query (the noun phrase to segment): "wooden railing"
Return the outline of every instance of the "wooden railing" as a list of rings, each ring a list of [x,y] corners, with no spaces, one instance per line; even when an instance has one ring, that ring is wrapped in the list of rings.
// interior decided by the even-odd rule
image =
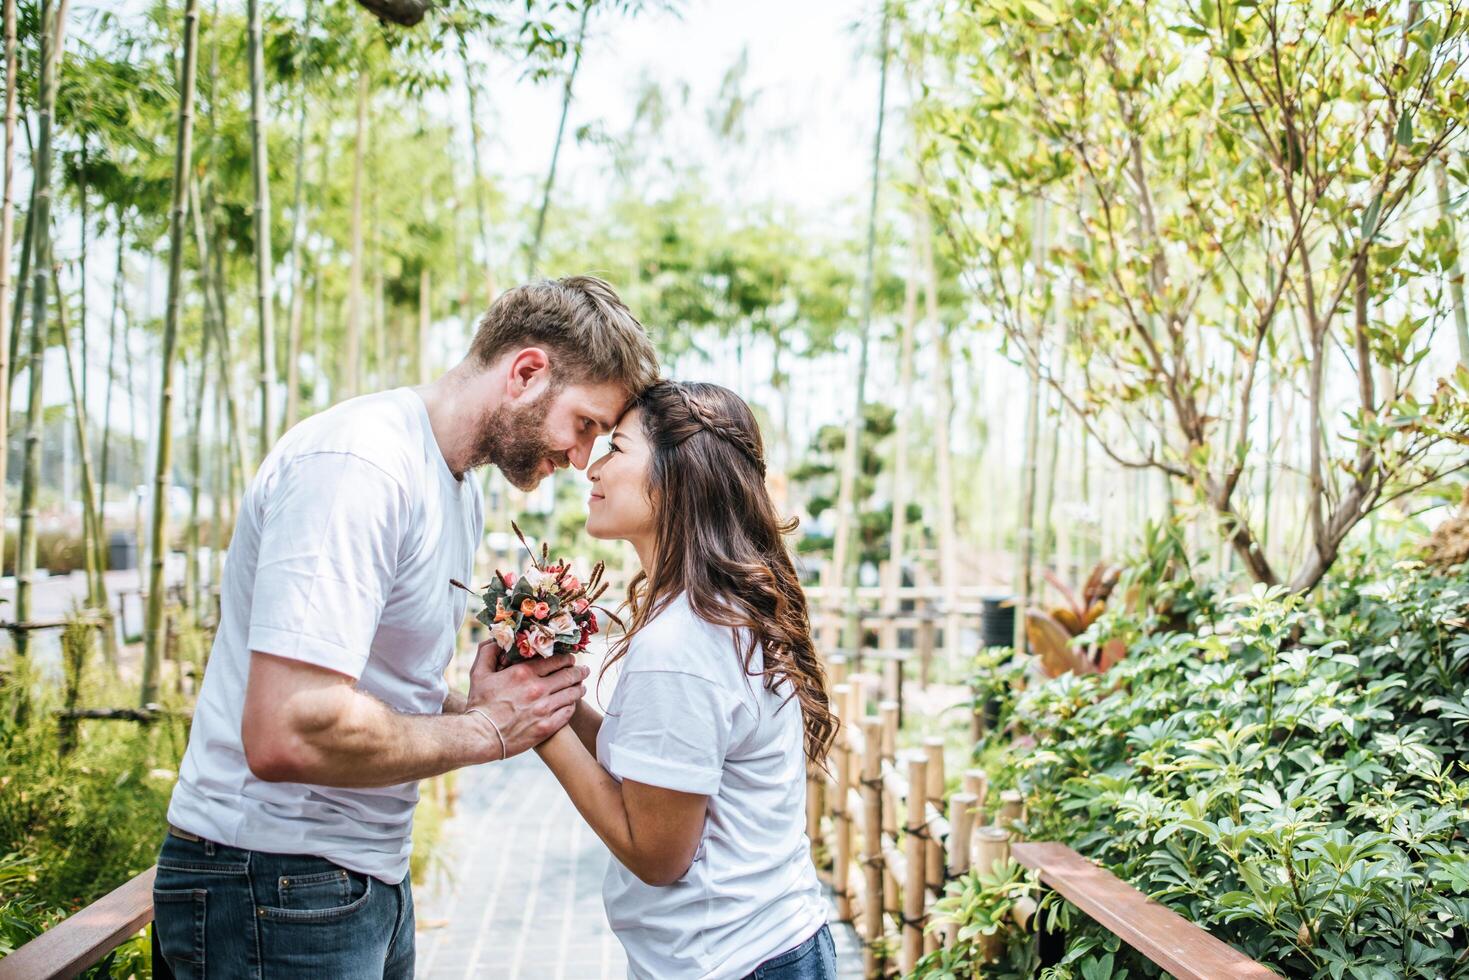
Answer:
[[[0,960],[0,980],[57,980],[74,977],[97,962],[153,920],[152,888],[156,868],[150,868]],[[155,976],[164,976],[164,972],[155,972]]]
[[[953,924],[933,926],[933,906],[943,895],[947,881],[975,867],[989,869],[1013,860],[1038,872],[1039,880],[1164,970],[1184,980],[1263,980],[1277,975],[1060,843],[1014,843],[1013,824],[1023,816],[1024,800],[1015,790],[1001,793],[994,824],[986,824],[988,785],[983,770],[965,770],[959,790],[945,797],[947,781],[942,739],[927,738],[920,748],[898,754],[898,704],[887,696],[892,682],[871,674],[849,674],[843,657],[829,660],[833,708],[844,722],[827,773],[812,772],[808,784],[807,830],[815,848],[827,851],[838,917],[854,924],[863,942],[865,976],[884,977],[893,965],[906,975],[925,954],[955,941]],[[1024,898],[1012,912],[1021,928],[1033,928],[1036,901]],[[981,953],[991,959],[1000,952],[996,941]]]

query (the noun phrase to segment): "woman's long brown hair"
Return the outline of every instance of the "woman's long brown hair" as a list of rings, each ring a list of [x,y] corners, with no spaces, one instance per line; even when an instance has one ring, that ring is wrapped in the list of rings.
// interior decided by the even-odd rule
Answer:
[[[630,621],[607,666],[626,655],[631,639],[680,594],[685,594],[695,615],[712,624],[743,632],[742,660],[746,675],[763,677],[767,690],[786,682],[803,715],[805,753],[812,764],[823,765],[840,723],[830,709],[825,673],[812,641],[807,603],[783,537],[795,530],[796,520],[781,521],[766,487],[763,445],[758,425],[748,405],[732,391],[714,384],[661,381],[646,390],[634,403],[652,451],[647,492],[653,508],[656,533],[652,568],[639,573],[629,586]]]

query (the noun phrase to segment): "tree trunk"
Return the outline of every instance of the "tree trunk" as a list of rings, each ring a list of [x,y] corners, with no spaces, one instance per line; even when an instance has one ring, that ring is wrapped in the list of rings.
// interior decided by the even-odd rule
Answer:
[[[79,284],[79,316],[78,320],[79,372],[80,395],[82,404],[87,404],[89,371],[88,360],[88,306],[87,263],[89,235],[89,217],[87,175],[88,142],[83,131],[80,150],[80,173],[78,181],[80,236],[78,256]]]
[[[57,324],[63,348],[69,389],[72,401],[81,477],[81,489],[84,531],[84,553],[88,584],[88,603],[102,620],[104,650],[115,651],[116,640],[109,598],[105,581],[105,561],[104,524],[95,489],[94,473],[89,445],[86,403],[74,363],[65,313],[66,306],[64,296],[57,295]],[[53,273],[59,281],[58,267],[53,266]]]
[[[1444,162],[1442,157],[1433,164],[1438,204],[1443,218],[1448,225],[1454,247],[1454,259],[1448,271],[1448,281],[1454,310],[1455,330],[1458,346],[1460,364],[1469,367],[1469,309],[1466,305],[1463,266],[1458,253],[1458,229],[1450,210],[1448,180]]]
[[[212,211],[212,203],[207,190],[199,194],[190,194],[190,204],[193,214],[197,252],[202,269],[206,266],[212,271],[205,274],[209,281],[204,287],[206,332],[212,328],[215,334],[221,385],[231,422],[229,447],[233,450],[232,471],[237,470],[242,475],[250,470],[244,423],[234,378],[227,315],[228,310],[222,249],[218,247],[217,228],[214,237],[207,239],[200,200],[201,196],[205,198],[205,207]]]
[[[254,188],[254,217],[257,321],[259,332],[259,371],[260,425],[258,455],[263,459],[277,436],[273,406],[273,385],[275,369],[270,193],[265,124],[265,102],[261,0],[247,0],[251,95],[250,100],[250,126]]]
[[[190,513],[187,539],[188,543],[185,573],[185,590],[191,615],[196,624],[203,622],[199,559],[202,547],[200,515],[201,489],[204,474],[202,456],[204,407],[208,391],[209,364],[208,359],[212,331],[206,329],[202,335],[198,363],[198,375],[195,393],[191,406],[192,414],[190,453]]]
[[[299,391],[299,365],[302,321],[304,313],[304,240],[305,234],[304,179],[308,102],[304,66],[297,64],[301,75],[301,88],[297,120],[296,156],[294,182],[293,227],[288,265],[290,270],[291,296],[288,319],[287,355],[285,367],[286,387],[286,401],[284,429],[290,429],[299,419],[300,402]],[[312,0],[306,0],[302,46],[309,42],[314,6]]]
[[[883,612],[896,613],[899,607],[897,589],[902,585],[902,566],[905,559],[906,513],[909,499],[908,472],[908,444],[911,438],[912,418],[916,410],[912,395],[914,343],[919,276],[916,247],[910,247],[910,269],[906,284],[899,347],[899,369],[895,440],[891,492],[892,511],[889,535],[887,579],[883,584]],[[895,643],[884,642],[883,646],[891,646]],[[889,633],[889,639],[895,639],[894,633]]]
[[[552,154],[544,186],[533,235],[528,251],[528,278],[534,278],[537,273],[540,251],[542,246],[545,223],[573,93],[573,87],[582,56],[588,16],[596,0],[586,0],[581,12],[572,65],[565,82],[560,116]]]
[[[11,320],[4,313],[10,306],[11,280],[11,258],[14,228],[13,188],[14,184],[17,88],[16,21],[16,0],[3,0],[5,85],[3,189],[3,201],[0,205],[0,563],[4,563],[5,493],[9,444],[8,437],[9,405],[11,396],[10,379]]]
[[[167,548],[167,517],[172,455],[172,387],[180,316],[185,224],[189,193],[193,128],[198,26],[198,0],[185,0],[182,69],[180,75],[180,102],[170,218],[168,295],[163,335],[158,418],[158,443],[154,474],[153,508],[150,533],[151,570],[147,599],[144,660],[140,702],[144,707],[157,701],[159,668],[166,625],[164,607],[166,594],[165,563]]]
[[[471,140],[471,158],[477,223],[485,275],[486,306],[494,301],[495,288],[482,166],[480,156],[481,138],[477,107],[477,88],[476,75],[468,54],[465,36],[461,31],[458,36],[459,50],[466,84]]]
[[[889,53],[888,39],[890,11],[884,2],[881,26],[879,94],[871,164],[872,177],[866,243],[858,360],[853,413],[847,426],[840,472],[831,579],[833,593],[825,598],[828,609],[822,640],[829,650],[836,646],[836,634],[840,620],[840,595],[847,587],[849,556],[856,514],[855,495],[865,403],[865,389],[875,288],[875,246],[878,202],[881,179],[881,150],[885,116],[885,100]]]
[[[16,377],[23,363],[20,350],[20,344],[23,331],[23,319],[26,306],[28,280],[34,243],[34,223],[37,175],[33,169],[31,190],[26,218],[22,228],[22,246],[11,317],[9,341],[7,353],[8,360],[7,381],[8,390],[14,390]],[[3,406],[7,429],[9,421],[9,404]],[[32,150],[31,158],[34,166],[35,154]]]
[[[920,246],[924,267],[925,316],[933,336],[939,375],[934,424],[937,495],[940,586],[944,610],[944,649],[947,655],[958,651],[960,622],[957,613],[958,568],[951,438],[954,395],[949,333],[940,316],[938,305],[939,285],[933,249],[933,233],[928,212],[923,210],[919,224]]]
[[[118,338],[118,318],[122,308],[122,288],[125,272],[124,262],[125,252],[126,212],[118,207],[117,256],[109,321],[109,343],[101,447],[99,465],[99,506],[105,515],[109,477],[112,407],[116,371],[116,354]]]
[[[1020,550],[1018,571],[1019,601],[1015,627],[1015,651],[1020,654],[1029,649],[1025,628],[1025,615],[1034,599],[1035,511],[1038,468],[1038,445],[1041,380],[1039,370],[1040,347],[1044,310],[1044,305],[1032,313],[1032,331],[1028,343],[1030,354],[1026,359],[1028,385],[1024,433],[1021,498],[1018,528]],[[1039,281],[1045,256],[1046,215],[1044,202],[1037,200],[1032,212],[1032,266]]]
[[[339,400],[349,399],[360,393],[360,365],[361,325],[364,301],[363,234],[363,181],[369,77],[365,62],[359,69],[356,108],[356,125],[351,213],[351,261],[346,332],[343,359],[343,382]]]
[[[40,0],[41,25],[40,52],[41,75],[38,114],[38,136],[35,158],[35,201],[32,224],[35,240],[35,250],[28,408],[21,494],[21,515],[17,541],[15,621],[25,622],[30,618],[36,556],[36,526],[41,463],[40,443],[43,433],[43,367],[47,338],[47,310],[51,271],[50,248],[50,216],[52,165],[51,135],[56,98],[57,74],[64,42],[65,20],[69,0],[59,0],[52,16],[49,0]],[[29,652],[29,632],[15,632],[16,654],[23,659]],[[19,707],[23,715],[29,708],[23,695]]]

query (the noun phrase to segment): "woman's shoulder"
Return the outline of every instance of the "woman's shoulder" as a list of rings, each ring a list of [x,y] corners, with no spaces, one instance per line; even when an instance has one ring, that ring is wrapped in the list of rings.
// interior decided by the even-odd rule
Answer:
[[[724,686],[740,674],[738,653],[733,630],[712,624],[699,617],[683,593],[672,599],[634,635],[630,644],[625,669],[633,671],[670,671],[694,674]]]

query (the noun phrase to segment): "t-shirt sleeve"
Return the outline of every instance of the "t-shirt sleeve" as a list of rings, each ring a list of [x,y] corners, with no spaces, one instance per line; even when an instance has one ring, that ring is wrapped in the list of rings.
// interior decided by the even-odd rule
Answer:
[[[369,461],[347,453],[316,453],[298,458],[283,470],[264,507],[248,632],[248,649],[316,665],[357,678],[361,676],[395,576],[399,544],[409,519],[409,499],[398,481]]]
[[[730,695],[709,679],[685,672],[652,670],[626,672],[618,682],[617,730],[608,745],[608,769],[615,777],[691,794],[713,795],[719,789],[737,707]]]

